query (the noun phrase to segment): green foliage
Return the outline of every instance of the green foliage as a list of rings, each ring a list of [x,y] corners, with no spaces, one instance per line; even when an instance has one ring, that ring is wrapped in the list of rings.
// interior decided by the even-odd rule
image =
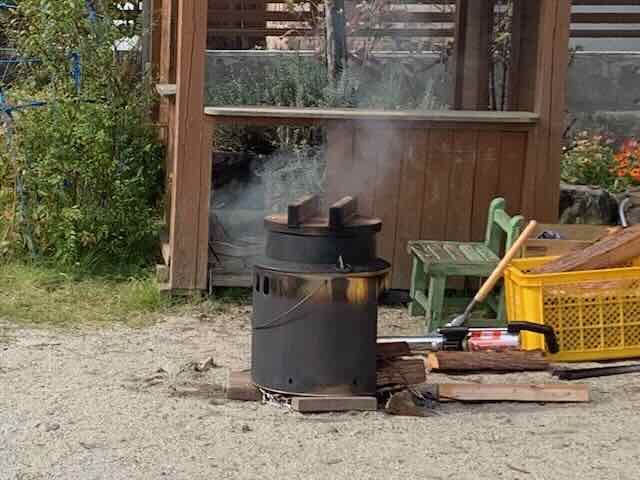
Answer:
[[[95,264],[122,262],[142,262],[150,256],[150,246],[157,232],[159,199],[162,186],[161,162],[163,153],[150,117],[153,105],[151,84],[148,78],[137,71],[130,54],[116,53],[114,46],[124,35],[133,33],[114,23],[115,2],[104,0],[95,2],[99,14],[96,22],[89,21],[85,0],[20,0],[18,10],[3,27],[8,31],[21,56],[41,59],[39,63],[22,70],[18,81],[9,92],[10,103],[19,104],[30,98],[47,102],[47,107],[22,110],[14,116],[14,122],[7,124],[0,159],[0,253],[16,255],[32,243],[33,253],[54,259],[60,264]],[[82,64],[82,92],[78,98],[71,75],[70,55],[79,52]]]
[[[290,57],[283,57],[256,68],[255,64],[234,66],[227,78],[221,78],[207,91],[207,104],[216,106],[235,105],[261,105],[305,108],[322,107],[345,108],[355,107],[383,109],[444,109],[445,105],[435,96],[433,79],[415,72],[411,62],[400,64],[351,65],[335,86],[329,82],[325,65],[316,58],[298,55]],[[314,144],[312,130],[296,128],[264,129],[219,126],[216,132],[216,147],[221,150],[242,151],[249,149],[261,153],[270,153],[283,147],[294,150],[302,145]]]
[[[603,136],[590,134],[582,131],[577,137],[572,146],[565,150],[561,165],[561,175],[562,181],[572,184],[587,185],[596,185],[611,191],[622,191],[626,186],[616,174],[617,170],[617,164],[614,157],[614,148]]]

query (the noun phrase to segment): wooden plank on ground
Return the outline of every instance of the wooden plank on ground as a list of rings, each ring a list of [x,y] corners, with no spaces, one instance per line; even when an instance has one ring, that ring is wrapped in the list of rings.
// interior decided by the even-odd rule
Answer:
[[[435,384],[438,401],[468,401],[472,402],[485,401],[539,402],[589,402],[589,385],[579,384],[488,384],[465,383],[453,383],[449,384]]]
[[[426,171],[426,157],[429,146],[429,131],[425,129],[416,129],[407,130],[406,144],[403,154],[397,214],[397,227],[394,256],[392,262],[394,267],[392,284],[397,288],[409,288],[411,268],[411,259],[407,251],[407,245],[409,241],[421,239],[421,222],[423,207],[425,176],[431,173]]]
[[[623,266],[632,259],[640,256],[640,225],[635,225],[607,236],[601,240],[583,249],[569,253],[533,270],[531,273],[538,274],[559,273],[564,272],[603,269]]]
[[[376,397],[359,396],[355,397],[296,397],[292,398],[291,403],[293,410],[303,413],[342,412],[343,411],[373,411],[377,410],[377,401]]]
[[[251,374],[249,371],[230,371],[227,381],[226,390],[226,398],[233,400],[250,401],[260,401],[262,398],[262,394],[252,381]]]

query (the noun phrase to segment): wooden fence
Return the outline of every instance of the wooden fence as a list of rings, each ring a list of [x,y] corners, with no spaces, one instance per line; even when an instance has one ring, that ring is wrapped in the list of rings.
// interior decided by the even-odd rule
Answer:
[[[264,47],[267,37],[291,37],[312,36],[318,33],[318,26],[322,13],[310,4],[303,4],[294,11],[287,8],[286,0],[255,0],[248,2],[224,0],[209,0],[208,48],[213,49],[231,48],[251,48],[255,45]],[[383,11],[376,12],[372,15],[353,15],[355,25],[350,26],[350,38],[371,37],[402,39],[430,39],[445,40],[454,38],[455,0],[397,0],[387,5]],[[640,12],[620,12],[614,7],[625,6],[640,6],[637,0],[573,0],[573,7],[603,7],[597,12],[574,11],[571,17],[572,26],[571,38],[640,38]],[[367,27],[373,21],[374,27]]]

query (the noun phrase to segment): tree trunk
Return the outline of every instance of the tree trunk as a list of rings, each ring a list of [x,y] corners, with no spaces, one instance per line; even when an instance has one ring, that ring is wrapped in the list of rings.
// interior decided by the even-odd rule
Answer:
[[[346,31],[345,22],[344,0],[326,0],[325,9],[326,35],[326,57],[329,79],[335,83],[340,79],[343,72],[346,67],[347,59]]]

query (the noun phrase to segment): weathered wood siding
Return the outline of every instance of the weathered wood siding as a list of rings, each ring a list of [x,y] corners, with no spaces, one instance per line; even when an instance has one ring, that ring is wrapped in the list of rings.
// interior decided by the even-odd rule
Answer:
[[[383,229],[378,239],[378,254],[393,264],[392,286],[405,289],[409,284],[410,260],[406,252],[406,245],[409,240],[422,239],[470,241],[484,239],[488,205],[495,196],[505,196],[510,213],[521,213],[522,195],[528,136],[528,129],[520,127],[512,129],[492,125],[477,125],[440,127],[436,125],[404,127],[402,122],[374,125],[355,122],[328,125],[328,159],[327,188],[329,200],[333,201],[346,194],[357,194],[362,214],[379,217],[383,222]]]

